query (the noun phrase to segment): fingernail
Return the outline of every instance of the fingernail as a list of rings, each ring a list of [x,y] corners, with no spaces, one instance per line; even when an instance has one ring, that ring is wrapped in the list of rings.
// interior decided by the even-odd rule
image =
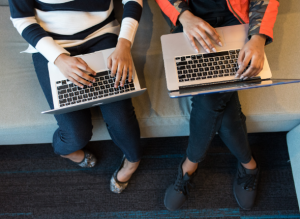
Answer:
[[[89,84],[90,88],[92,85],[93,84]]]
[[[210,53],[210,50],[208,49],[206,49],[206,52]]]
[[[93,83],[95,83],[95,79],[93,79]]]
[[[215,48],[211,49],[215,52],[217,52]]]
[[[220,42],[219,43],[219,44],[222,48],[223,44]]]
[[[244,80],[248,79],[248,77],[245,77]]]
[[[237,74],[236,73],[235,78],[238,78],[239,74]]]
[[[244,77],[245,76],[241,76],[240,79],[243,79]]]

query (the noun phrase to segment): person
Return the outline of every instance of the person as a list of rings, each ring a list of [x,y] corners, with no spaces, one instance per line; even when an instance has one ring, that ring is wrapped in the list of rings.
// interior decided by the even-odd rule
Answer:
[[[234,181],[233,190],[234,195],[237,202],[241,208],[249,210],[253,207],[257,191],[259,174],[259,167],[253,156],[248,142],[245,121],[245,117],[242,112],[237,92],[229,92],[227,93],[221,93],[205,95],[200,95],[192,97],[192,109],[190,119],[190,135],[186,155],[179,165],[177,178],[173,184],[168,187],[165,194],[164,203],[167,209],[172,210],[176,210],[180,208],[186,200],[190,191],[189,185],[196,174],[199,162],[203,161],[207,150],[212,140],[217,132],[226,145],[238,160],[237,173]],[[277,0],[190,0],[189,2],[182,0],[156,0],[164,15],[172,25],[172,32],[184,32],[186,36],[195,50],[196,53],[200,52],[195,43],[197,40],[203,48],[208,52],[217,52],[216,48],[214,44],[222,46],[221,38],[213,27],[219,27],[249,23],[249,40],[240,51],[238,60],[239,68],[236,74],[236,78],[245,79],[250,78],[257,75],[262,69],[264,61],[264,46],[272,42],[273,32],[273,27],[275,22],[279,4]],[[244,72],[247,66],[251,61],[250,67]]]
[[[124,9],[121,27],[115,18],[113,0],[82,0],[9,0],[12,22],[17,30],[30,45],[25,52],[32,53],[33,62],[38,79],[49,105],[53,110],[53,103],[47,65],[48,61],[55,64],[66,78],[78,87],[85,88],[91,87],[95,80],[92,76],[97,74],[82,59],[74,56],[116,47],[114,51],[107,60],[112,77],[116,77],[115,88],[123,86],[128,73],[128,81],[131,82],[133,64],[131,53],[131,48],[138,26],[142,11],[142,0],[123,0]],[[121,149],[124,155],[120,166],[113,175],[110,182],[110,188],[112,192],[119,193],[125,189],[131,176],[140,164],[142,150],[139,143],[140,137],[140,130],[131,99],[119,101],[99,106],[113,142]],[[53,147],[55,153],[74,162],[82,167],[94,167],[96,163],[96,156],[84,149],[92,136],[92,125],[90,108],[65,114],[55,115],[59,128],[53,134]]]

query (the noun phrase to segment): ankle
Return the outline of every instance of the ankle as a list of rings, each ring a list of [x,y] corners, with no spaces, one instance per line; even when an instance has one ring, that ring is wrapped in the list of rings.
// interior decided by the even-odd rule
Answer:
[[[61,157],[70,159],[71,161],[79,163],[80,162],[84,159],[84,152],[81,150],[77,150],[79,151],[76,151],[68,155],[61,155]]]
[[[196,171],[198,167],[198,163],[195,163],[191,162],[187,157],[186,159],[182,165],[182,167],[183,177],[186,173],[190,176]]]
[[[256,169],[257,168],[257,164],[253,157],[252,156],[250,162],[246,163],[247,164],[241,163],[242,164],[244,168],[251,170]]]

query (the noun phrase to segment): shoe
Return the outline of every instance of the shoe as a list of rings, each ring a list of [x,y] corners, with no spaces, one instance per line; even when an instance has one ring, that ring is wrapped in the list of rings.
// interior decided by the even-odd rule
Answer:
[[[192,183],[191,182],[194,177],[196,174],[196,172],[190,176],[186,173],[183,177],[182,170],[182,165],[187,157],[184,157],[182,161],[181,161],[178,169],[178,173],[177,178],[174,184],[171,184],[166,191],[164,200],[164,204],[167,209],[171,211],[173,211],[177,210],[182,207],[184,203],[187,199],[189,194],[189,186],[190,186],[194,187]]]
[[[122,159],[120,167],[116,170],[112,176],[111,180],[110,181],[110,189],[113,193],[117,193],[120,194],[127,186],[129,181],[125,182],[122,182],[118,181],[117,176],[118,173],[122,168],[124,164],[126,157],[125,159],[125,154]]]
[[[236,176],[234,181],[233,188],[233,192],[236,200],[240,207],[245,210],[251,210],[254,204],[257,192],[258,181],[259,175],[259,167],[256,167],[258,168],[252,170],[244,168],[242,164],[239,161],[238,166],[238,168]]]
[[[83,150],[84,154],[84,157],[82,161],[78,163],[79,162],[73,162],[75,163],[81,167],[86,168],[90,168],[95,166],[97,161],[96,157],[93,154],[86,150]]]

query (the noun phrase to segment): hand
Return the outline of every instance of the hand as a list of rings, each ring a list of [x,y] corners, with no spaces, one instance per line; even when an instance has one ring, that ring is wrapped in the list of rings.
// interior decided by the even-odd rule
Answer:
[[[116,74],[115,87],[116,89],[119,85],[120,79],[122,78],[120,86],[124,86],[127,75],[128,73],[128,81],[131,82],[132,74],[133,63],[131,53],[131,42],[128,40],[123,38],[119,38],[119,40],[115,50],[108,58],[108,67],[111,71],[111,75],[113,78]]]
[[[240,51],[238,61],[239,69],[236,74],[235,78],[245,79],[253,77],[259,74],[263,68],[264,62],[264,48],[266,40],[266,36],[262,35],[253,35],[251,38],[244,46]],[[251,60],[251,62],[250,67],[243,73],[245,69],[248,65]]]
[[[183,30],[184,32],[187,36],[192,46],[193,46],[198,54],[199,50],[196,45],[194,39],[195,38],[206,51],[209,52],[213,51],[216,52],[216,49],[209,37],[210,36],[215,42],[221,46],[222,46],[222,41],[221,43],[220,37],[216,30],[212,27],[206,22],[202,19],[193,15],[190,11],[186,10],[180,15],[179,20],[183,26]]]
[[[65,54],[60,54],[54,63],[60,70],[64,76],[79,87],[83,88],[83,85],[92,86],[91,82],[95,82],[94,78],[88,75],[89,74],[96,75],[96,72],[91,69],[87,64],[87,63],[80,58],[76,57],[70,57],[69,55]]]

